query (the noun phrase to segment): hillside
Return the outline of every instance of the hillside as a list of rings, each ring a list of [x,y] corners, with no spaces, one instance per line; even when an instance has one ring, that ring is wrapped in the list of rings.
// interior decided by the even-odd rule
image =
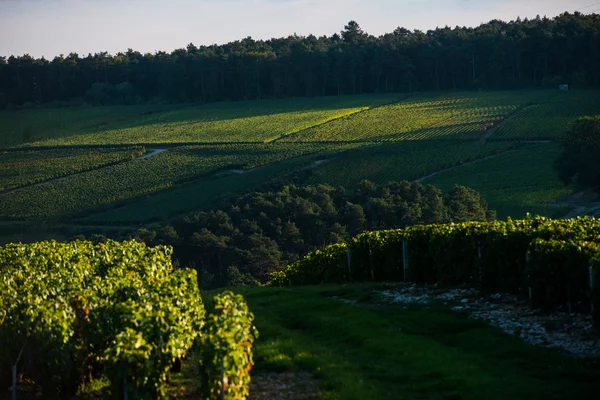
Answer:
[[[364,179],[379,183],[404,180],[418,180],[447,190],[455,184],[469,186],[483,193],[491,208],[497,209],[499,217],[520,217],[528,213],[555,216],[565,215],[570,208],[551,205],[573,192],[559,181],[551,167],[560,150],[556,144],[570,122],[582,115],[600,112],[600,94],[595,91],[574,91],[563,93],[556,91],[517,91],[371,95],[166,106],[42,109],[0,112],[4,149],[0,154],[0,216],[4,221],[51,219],[70,223],[102,226],[123,220],[128,225],[168,219],[186,212],[215,206],[222,198],[255,189],[274,179],[300,179],[299,183],[343,185],[351,189]]]

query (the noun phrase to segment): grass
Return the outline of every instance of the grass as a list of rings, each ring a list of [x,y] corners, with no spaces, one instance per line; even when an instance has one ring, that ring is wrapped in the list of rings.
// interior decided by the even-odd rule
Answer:
[[[536,348],[483,323],[444,309],[421,309],[417,307],[403,309],[399,306],[379,306],[373,302],[373,291],[378,285],[347,285],[292,288],[244,288],[236,290],[244,295],[253,313],[261,336],[255,345],[255,375],[278,371],[310,371],[318,380],[323,399],[586,399],[597,398],[600,388],[600,360],[576,360],[547,349]],[[344,303],[340,298],[358,300],[355,304]]]
[[[444,191],[450,191],[456,183],[472,188],[481,193],[482,197],[486,200],[491,208],[496,210],[500,219],[509,216],[515,218],[521,218],[527,213],[558,217],[564,216],[568,212],[568,208],[547,205],[571,194],[574,190],[560,181],[552,165],[560,153],[560,146],[556,143],[539,143],[526,146],[482,161],[443,172],[423,181],[423,183],[433,185]]]

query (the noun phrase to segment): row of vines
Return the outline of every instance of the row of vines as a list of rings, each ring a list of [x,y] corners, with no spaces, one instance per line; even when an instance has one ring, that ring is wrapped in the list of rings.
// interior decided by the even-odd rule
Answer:
[[[0,191],[9,190],[95,169],[130,160],[142,156],[145,152],[144,147],[133,147],[122,149],[68,149],[33,151],[20,151],[0,152]]]
[[[146,159],[138,159],[66,177],[46,184],[26,187],[14,192],[0,194],[0,218],[9,220],[47,217],[124,200],[176,185],[176,184],[213,175],[218,172],[229,169],[248,169],[312,153],[329,151],[329,146],[317,144],[295,145],[274,143],[268,144],[205,146],[185,146],[173,148]],[[17,181],[29,182],[35,175],[21,176]],[[0,174],[3,166],[0,159]],[[55,165],[52,161],[47,165]]]
[[[403,281],[426,284],[437,283],[450,286],[465,284],[477,287],[484,293],[502,292],[529,295],[533,307],[549,310],[562,306],[581,312],[593,312],[595,324],[600,325],[600,220],[588,217],[566,220],[552,220],[540,217],[523,220],[494,221],[489,223],[473,222],[456,224],[417,226],[399,230],[363,233],[344,244],[336,244],[310,254],[303,259],[272,275],[270,285],[277,286],[316,284],[328,282]]]
[[[215,398],[215,392],[227,399],[245,398],[248,390],[249,372],[252,365],[252,343],[257,334],[252,324],[253,317],[241,296],[226,292],[216,297],[211,311],[206,311],[198,288],[195,270],[173,268],[171,261],[172,248],[160,246],[152,249],[141,243],[109,241],[97,244],[78,241],[70,243],[43,242],[26,245],[10,244],[0,248],[0,383],[7,389],[11,384],[11,368],[16,367],[22,379],[34,381],[42,390],[43,398],[69,398],[80,394],[92,381],[109,381],[104,394],[113,398],[132,398],[139,399],[165,397],[172,369],[192,351],[200,355],[198,368],[204,377],[201,388],[204,398]]]
[[[548,95],[546,91],[521,91],[508,93],[504,92],[482,93],[463,93],[439,95],[425,94],[417,95],[397,104],[388,105],[339,119],[327,124],[317,126],[283,139],[286,141],[302,142],[319,141],[382,141],[421,140],[445,138],[460,139],[481,137],[492,127],[526,105]]]

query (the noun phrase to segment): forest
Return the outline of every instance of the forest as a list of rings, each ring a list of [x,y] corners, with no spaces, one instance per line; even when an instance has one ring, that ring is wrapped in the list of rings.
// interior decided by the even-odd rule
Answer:
[[[281,187],[277,190],[248,193],[214,210],[191,213],[157,228],[142,228],[130,237],[150,245],[166,244],[174,247],[174,257],[180,265],[195,268],[198,272],[200,284],[205,288],[265,283],[271,273],[282,270],[286,265],[323,246],[343,242],[366,230],[394,229],[419,224],[495,220],[495,214],[477,192],[459,185],[445,195],[433,186],[406,182],[391,182],[385,185],[378,185],[364,180],[356,190],[347,190],[340,186],[336,187],[325,185],[299,187],[292,184]],[[94,234],[90,239],[103,242],[103,237]]]
[[[474,28],[460,27],[445,27],[427,31],[410,31],[400,27],[392,32],[376,37],[363,31],[357,22],[351,20],[342,31],[331,36],[291,36],[263,41],[247,38],[226,44],[197,46],[191,43],[186,48],[143,54],[132,49],[113,55],[103,52],[85,56],[74,53],[57,56],[51,60],[44,58],[36,59],[27,54],[19,56],[0,56],[0,108],[17,108],[42,103],[59,106],[86,103],[96,105],[135,104],[194,101],[206,102],[283,97],[293,97],[470,89],[508,89],[538,87],[552,87],[565,83],[578,87],[596,87],[600,82],[600,17],[595,14],[565,13],[555,18],[540,17],[508,22],[493,20]]]

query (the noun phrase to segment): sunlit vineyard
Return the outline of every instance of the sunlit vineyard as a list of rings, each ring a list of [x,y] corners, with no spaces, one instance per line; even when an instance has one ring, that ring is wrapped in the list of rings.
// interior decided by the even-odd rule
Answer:
[[[312,128],[295,135],[291,135],[283,140],[296,142],[313,141],[378,141],[415,140],[445,138],[459,139],[480,137],[490,128],[520,108],[550,94],[550,92],[538,91],[521,91],[508,94],[504,92],[464,93],[434,95],[430,94],[415,95],[402,102],[377,108],[368,112],[337,120],[331,123]]]
[[[145,105],[143,106],[84,107],[36,109],[29,109],[0,112],[0,147],[8,147],[37,141],[48,138],[58,138],[76,136],[85,132],[115,123],[122,124],[129,120],[134,120],[143,116],[183,107],[179,105]]]
[[[76,134],[60,135],[53,135],[48,139],[36,141],[32,146],[54,146],[96,144],[104,145],[116,143],[125,144],[176,143],[264,142],[273,140],[332,120],[404,98],[403,94],[352,96],[330,98],[251,101],[228,103],[217,103],[190,106],[169,111],[151,113],[132,120],[126,119],[114,121],[104,124],[95,124],[80,130]]]
[[[133,159],[143,155],[145,150],[140,147],[135,148],[111,149],[84,149],[62,150],[30,151],[0,152],[0,191],[4,191],[19,187],[49,180]]]
[[[174,269],[171,261],[172,247],[151,248],[135,241],[119,243],[110,240],[105,243],[77,242],[68,243],[44,242],[27,245],[10,244],[0,248],[0,375],[5,383],[12,366],[16,364],[20,375],[42,388],[46,398],[59,394],[63,398],[80,397],[86,383],[95,380],[105,387],[104,393],[111,397],[164,398],[172,367],[176,361],[186,358],[193,347],[201,354],[198,367],[202,373],[212,377],[202,382],[204,393],[217,392],[219,380],[233,379],[243,381],[228,392],[239,395],[247,393],[249,365],[252,361],[252,343],[256,335],[252,323],[253,317],[241,297],[225,293],[215,298],[216,304],[227,304],[225,312],[216,306],[211,315],[206,316],[195,269]],[[214,357],[228,359],[225,366],[214,363]],[[244,347],[241,355],[238,347]]]
[[[0,219],[78,218],[85,223],[156,221],[198,208],[209,207],[221,198],[252,189],[277,178],[286,178],[305,168],[300,183],[317,184],[318,183],[355,187],[363,178],[380,183],[407,179],[412,180],[516,148],[523,139],[557,138],[578,115],[600,112],[600,100],[594,91],[557,92],[554,90],[359,95],[357,96],[281,99],[171,106],[68,108],[0,112],[0,144],[17,147],[0,154],[0,190],[19,189],[0,194]],[[505,201],[495,201],[500,195],[495,191],[484,192],[501,215],[522,214],[530,209],[545,213],[562,212],[560,208],[543,206],[537,203],[555,201],[569,191],[558,180],[551,166],[558,153],[533,154],[532,163],[495,164],[495,172],[511,171],[508,179],[542,171],[540,176],[530,178],[555,188],[549,191],[532,191],[524,201],[521,194],[514,194]],[[160,153],[141,160],[129,160],[134,144],[146,144],[148,154],[161,149]],[[469,181],[470,172],[459,175],[448,175],[453,182],[476,188],[483,187],[480,181]],[[243,175],[240,173],[261,166],[270,165]],[[478,168],[465,166],[476,177]],[[321,165],[311,165],[319,156]],[[230,176],[226,171],[241,170]]]
[[[0,217],[4,219],[45,217],[118,201],[145,194],[191,180],[203,177],[208,178],[220,171],[226,171],[230,169],[247,169],[306,154],[318,153],[327,147],[321,145],[293,146],[285,144],[262,144],[256,145],[190,146],[170,149],[147,159],[138,159],[104,168],[66,177],[48,184],[31,186],[12,192],[0,194]]]

